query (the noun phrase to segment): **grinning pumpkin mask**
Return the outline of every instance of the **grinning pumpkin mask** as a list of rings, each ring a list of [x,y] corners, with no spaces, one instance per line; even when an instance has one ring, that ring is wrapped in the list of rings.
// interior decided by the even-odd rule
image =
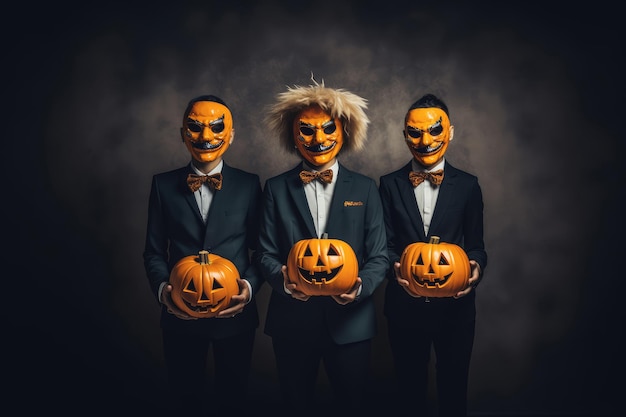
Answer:
[[[430,108],[416,108],[411,110],[406,117],[404,134],[407,145],[416,160],[422,165],[426,167],[433,166],[442,159],[447,149],[449,142],[453,138],[454,128],[450,123],[448,115],[441,109],[434,107]]]
[[[294,119],[293,130],[295,145],[301,156],[313,166],[322,166],[335,158],[338,154],[343,145],[343,126],[340,118],[334,118],[326,111],[317,105],[311,105],[298,113]]]
[[[183,126],[181,129],[182,138],[193,159],[201,163],[213,162],[224,154],[232,142],[234,137],[233,121],[231,112],[228,108],[220,103],[211,101],[197,101],[193,106],[187,117],[183,122]]]

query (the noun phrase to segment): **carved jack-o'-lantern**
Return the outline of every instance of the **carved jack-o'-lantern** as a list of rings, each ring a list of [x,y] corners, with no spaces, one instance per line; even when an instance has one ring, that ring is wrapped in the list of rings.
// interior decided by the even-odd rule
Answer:
[[[402,278],[409,281],[409,291],[415,295],[427,297],[450,297],[467,288],[471,270],[468,256],[460,246],[449,243],[441,242],[439,237],[433,235],[428,243],[418,242],[408,245],[402,253],[400,261],[400,270]]]
[[[201,318],[210,318],[215,316],[221,311],[228,307],[231,301],[231,297],[239,293],[239,287],[237,281],[239,274],[237,268],[230,260],[203,250],[197,255],[188,256],[179,260],[170,273],[170,283],[173,288],[171,295],[174,302],[180,309],[192,317]]]
[[[316,238],[300,240],[293,245],[288,256],[287,268],[289,281],[296,284],[299,291],[311,296],[324,295],[338,295],[349,292],[355,284],[358,276],[358,264],[356,256],[352,248],[347,242],[337,239],[328,239],[325,234],[321,239]]]

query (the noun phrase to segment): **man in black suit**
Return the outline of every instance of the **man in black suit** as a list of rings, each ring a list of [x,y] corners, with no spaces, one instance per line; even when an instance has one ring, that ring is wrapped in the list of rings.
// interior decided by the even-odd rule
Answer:
[[[199,415],[210,410],[233,414],[243,414],[256,330],[260,324],[255,296],[264,281],[251,262],[250,251],[254,250],[257,242],[258,222],[262,192],[259,176],[230,166],[222,160],[234,137],[233,118],[230,110],[224,101],[215,96],[207,95],[192,99],[185,110],[180,131],[181,137],[191,156],[191,162],[183,167],[153,176],[149,202],[147,233],[143,257],[149,284],[158,302],[162,305],[161,324],[164,356],[168,374],[172,415]],[[236,267],[240,275],[239,283],[240,293],[232,297],[230,306],[212,318],[193,318],[175,305],[171,298],[172,286],[169,282],[170,270],[183,257],[197,254],[202,249],[230,260]],[[215,372],[213,389],[207,389],[206,373],[207,355],[212,346]]]
[[[312,86],[290,88],[278,96],[267,117],[268,124],[277,133],[282,149],[303,159],[295,167],[266,181],[264,189],[264,201],[259,240],[258,263],[265,278],[272,288],[264,330],[272,339],[280,386],[287,412],[312,414],[320,404],[316,387],[319,367],[323,362],[335,403],[324,412],[347,413],[367,409],[369,396],[371,340],[376,332],[376,315],[372,295],[384,279],[389,263],[380,197],[375,180],[348,169],[336,160],[340,150],[354,150],[363,148],[369,121],[364,111],[366,100],[348,91],[328,88],[316,82]],[[352,289],[342,295],[309,296],[288,280],[287,261],[290,250],[295,243],[303,239],[320,238],[325,234],[330,238],[346,241],[355,252],[359,265],[358,276]],[[304,183],[308,176],[326,172],[327,176]]]
[[[408,164],[396,171],[381,177],[379,187],[383,204],[391,267],[385,293],[384,311],[388,325],[388,334],[400,392],[410,392],[410,406],[414,409],[413,416],[428,416],[428,366],[432,346],[436,355],[437,385],[439,416],[466,416],[466,409],[469,367],[474,338],[476,309],[475,304],[476,288],[488,263],[483,238],[483,205],[481,188],[476,177],[452,166],[443,156],[454,133],[446,104],[434,95],[427,94],[412,104],[405,118],[404,137],[413,158]],[[442,242],[459,245],[469,256],[471,275],[468,286],[452,297],[417,297],[407,290],[409,282],[401,277],[399,260],[405,247],[415,242],[429,242],[430,236],[439,236]],[[395,403],[403,411],[408,405],[399,397]],[[411,178],[421,177],[427,178],[413,183]]]

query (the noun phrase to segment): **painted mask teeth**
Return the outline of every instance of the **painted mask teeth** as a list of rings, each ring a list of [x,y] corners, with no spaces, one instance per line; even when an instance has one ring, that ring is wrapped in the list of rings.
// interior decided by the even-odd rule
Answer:
[[[307,151],[311,152],[318,153],[326,152],[334,148],[337,142],[333,142],[332,144],[328,146],[324,146],[320,144],[316,145],[306,146]]]
[[[196,149],[203,150],[214,150],[222,146],[224,142],[225,141],[220,141],[216,144],[215,145],[211,145],[211,143],[205,141],[202,141],[198,142],[194,142],[192,146]]]
[[[443,146],[443,142],[437,142],[437,146],[433,147],[432,146],[418,147],[414,147],[414,148],[418,153],[423,154],[430,154],[436,152]]]

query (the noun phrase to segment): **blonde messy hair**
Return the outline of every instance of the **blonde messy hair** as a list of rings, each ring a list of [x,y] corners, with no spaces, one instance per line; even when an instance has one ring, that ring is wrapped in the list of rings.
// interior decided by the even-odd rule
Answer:
[[[355,94],[343,89],[334,89],[325,87],[323,79],[320,84],[311,78],[314,84],[307,87],[296,86],[292,87],[287,87],[287,91],[278,94],[276,103],[271,106],[266,117],[266,122],[272,130],[278,134],[281,147],[290,153],[299,154],[294,145],[293,130],[293,123],[296,116],[300,111],[312,105],[318,105],[324,110],[330,113],[331,117],[342,120],[344,132],[344,144],[342,149],[346,151],[359,150],[363,148],[367,137],[367,129],[370,121],[364,111],[367,107],[367,100]]]

